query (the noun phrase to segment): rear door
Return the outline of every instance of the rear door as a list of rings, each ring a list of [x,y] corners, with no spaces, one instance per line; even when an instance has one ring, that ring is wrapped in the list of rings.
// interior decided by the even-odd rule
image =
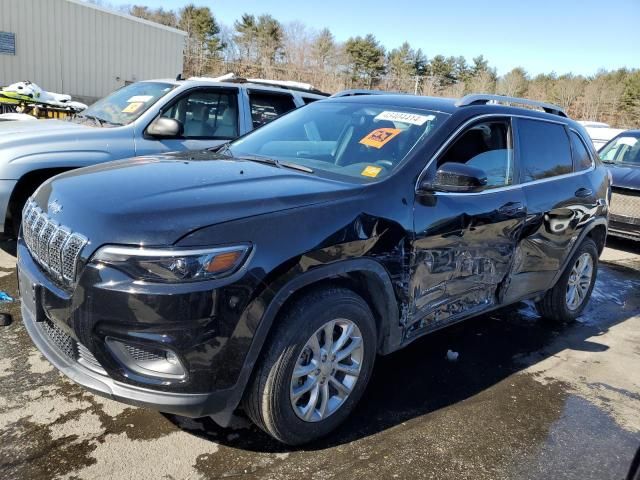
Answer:
[[[484,170],[488,179],[488,186],[480,193],[451,193],[437,192],[417,195],[414,205],[414,226],[416,234],[410,280],[410,289],[412,309],[408,336],[434,329],[472,314],[478,313],[501,303],[501,293],[509,276],[525,219],[526,211],[524,195],[519,186],[515,168],[514,137],[510,118],[497,117],[472,123],[457,136],[429,168],[428,176],[445,163],[462,163]]]
[[[561,122],[531,118],[516,118],[516,127],[518,142],[518,162],[520,166],[520,176],[527,207],[527,215],[514,272],[507,300],[519,298],[544,291],[551,287],[556,274],[563,266],[569,252],[577,240],[581,226],[591,218],[597,208],[596,186],[592,185],[589,173],[592,169],[592,160],[587,152],[587,159],[579,147],[585,148],[582,140]]]
[[[257,128],[296,108],[296,104],[291,93],[285,92],[275,92],[258,89],[249,89],[247,92],[248,94],[252,128]]]

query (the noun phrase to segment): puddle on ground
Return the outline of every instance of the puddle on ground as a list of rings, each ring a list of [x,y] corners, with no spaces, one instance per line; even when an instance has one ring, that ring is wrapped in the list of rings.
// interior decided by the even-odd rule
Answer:
[[[34,349],[18,317],[19,301],[2,307],[14,315],[14,324],[0,331],[0,395],[0,478],[14,479],[85,478],[216,478],[241,475],[250,478],[421,478],[454,479],[623,478],[640,435],[620,427],[604,406],[595,405],[547,372],[536,375],[522,371],[528,366],[557,355],[564,337],[586,352],[598,352],[599,345],[590,338],[628,319],[638,309],[640,300],[629,294],[638,278],[603,267],[593,303],[585,314],[593,320],[569,327],[544,325],[529,305],[520,304],[438,332],[393,355],[378,360],[372,382],[355,414],[332,436],[302,449],[292,449],[277,443],[256,428],[221,429],[207,419],[191,420],[130,407],[95,397],[32,358]],[[0,278],[0,288],[15,297],[15,275]],[[450,349],[461,353],[457,362],[446,362],[445,353]],[[612,288],[617,298],[603,297]]]

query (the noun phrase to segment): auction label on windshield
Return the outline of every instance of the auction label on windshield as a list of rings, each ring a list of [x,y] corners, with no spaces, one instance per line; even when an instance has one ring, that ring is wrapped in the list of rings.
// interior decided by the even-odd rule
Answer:
[[[153,95],[137,95],[130,97],[127,101],[127,103],[140,102],[146,103],[147,102],[153,99]]]
[[[389,128],[380,128],[374,130],[361,139],[359,142],[361,144],[379,149],[403,131],[401,129]]]
[[[133,113],[137,111],[138,109],[144,105],[142,102],[132,102],[134,103],[129,103],[122,111],[122,113]]]
[[[423,115],[411,113],[403,112],[387,111],[383,111],[374,118],[374,120],[383,120],[394,121],[416,125],[420,126],[427,122],[435,119],[435,115]]]
[[[372,166],[367,166],[361,173],[361,175],[375,178],[382,171],[382,167]]]

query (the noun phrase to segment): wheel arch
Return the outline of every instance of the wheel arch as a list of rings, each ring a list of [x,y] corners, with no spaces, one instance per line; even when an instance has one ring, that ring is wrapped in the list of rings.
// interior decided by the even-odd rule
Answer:
[[[25,200],[31,194],[43,183],[47,180],[59,174],[73,169],[75,167],[59,167],[55,168],[42,168],[29,171],[23,174],[18,180],[12,192],[8,203],[4,221],[5,228],[4,232],[11,232],[13,227],[13,217],[18,211],[19,204]]]
[[[607,220],[603,217],[599,217],[594,220],[583,228],[564,260],[562,266],[557,272],[549,288],[553,288],[563,274],[575,252],[586,238],[592,239],[596,244],[599,253],[602,253],[605,244],[607,232]]]
[[[367,258],[346,260],[313,268],[302,274],[292,279],[279,289],[266,309],[261,324],[268,326],[269,332],[279,314],[289,305],[310,291],[326,285],[341,286],[349,289],[361,296],[370,307],[375,318],[378,338],[378,351],[383,354],[394,350],[393,345],[398,344],[401,337],[399,330],[399,308],[390,275],[384,267],[377,260]]]
[[[229,424],[234,410],[239,404],[279,314],[298,298],[314,289],[329,285],[337,285],[352,289],[356,293],[362,296],[366,303],[372,307],[378,334],[378,353],[385,354],[396,350],[400,347],[402,335],[398,305],[390,275],[377,260],[360,258],[341,261],[316,267],[305,272],[286,282],[275,294],[265,309],[244,362],[242,371],[234,388],[234,398],[228,403],[228,408],[218,414],[212,415],[213,420],[224,426]]]

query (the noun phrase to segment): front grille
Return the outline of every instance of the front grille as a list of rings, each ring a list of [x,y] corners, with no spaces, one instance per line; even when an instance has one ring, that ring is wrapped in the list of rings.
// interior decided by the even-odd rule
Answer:
[[[25,206],[23,213],[22,233],[25,242],[33,258],[58,281],[66,285],[73,285],[76,279],[80,254],[83,248],[89,242],[86,237],[78,233],[73,233],[67,228],[58,224],[39,208],[34,201],[29,200]]]
[[[640,192],[636,192],[629,190],[613,188],[613,190],[610,208],[611,215],[611,219],[622,222],[640,225]]]
[[[69,360],[75,361],[83,365],[89,369],[106,376],[105,370],[91,352],[83,345],[75,340],[50,320],[46,320],[38,324],[47,337],[56,349]]]

